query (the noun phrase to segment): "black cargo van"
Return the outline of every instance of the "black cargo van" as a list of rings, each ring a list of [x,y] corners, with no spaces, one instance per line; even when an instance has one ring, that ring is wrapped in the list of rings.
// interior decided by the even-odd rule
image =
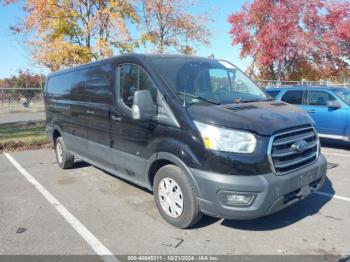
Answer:
[[[326,173],[326,160],[320,152],[320,144],[313,122],[305,112],[283,102],[274,101],[240,70],[226,61],[198,57],[182,56],[129,54],[49,74],[45,90],[45,99],[48,135],[53,141],[58,163],[61,168],[73,168],[75,156],[137,185],[153,190],[157,208],[165,220],[176,227],[185,228],[197,223],[203,214],[230,219],[252,219],[271,214],[302,199],[323,185]]]

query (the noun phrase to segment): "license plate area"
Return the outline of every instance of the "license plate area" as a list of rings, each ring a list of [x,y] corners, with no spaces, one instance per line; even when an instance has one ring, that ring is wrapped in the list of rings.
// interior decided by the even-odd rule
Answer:
[[[298,193],[298,197],[302,199],[309,195],[311,192],[311,187],[308,185],[303,186],[300,190],[299,195]]]
[[[299,187],[303,187],[308,185],[318,178],[317,173],[315,172],[310,171],[298,177],[298,185]]]
[[[321,181],[321,178],[319,178],[307,184],[300,187],[300,188],[285,195],[284,196],[284,204],[286,204],[294,200],[299,200],[304,198],[311,194],[311,193],[317,189]]]

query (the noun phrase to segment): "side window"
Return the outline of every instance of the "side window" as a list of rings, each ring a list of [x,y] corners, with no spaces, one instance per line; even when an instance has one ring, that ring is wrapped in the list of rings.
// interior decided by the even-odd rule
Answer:
[[[120,65],[120,97],[124,104],[131,108],[133,103],[134,94],[138,87],[138,67],[135,65],[130,64]]]
[[[49,77],[47,90],[48,94],[55,96],[57,98],[62,98],[60,99],[68,98],[66,97],[70,95],[69,94],[71,87],[71,82],[70,75],[68,74],[59,74],[61,75],[53,76]]]
[[[83,71],[84,70],[78,70],[68,74],[67,77],[69,77],[69,80],[71,84],[70,97],[72,100],[81,101],[85,101],[85,75]]]
[[[138,90],[150,90],[154,103],[157,104],[157,89],[153,81],[150,77],[143,69],[139,67],[139,82],[138,80],[139,85]]]
[[[309,105],[322,106],[326,106],[328,105],[328,101],[334,101],[335,99],[335,97],[326,92],[322,91],[309,91],[308,95],[307,104]]]
[[[298,105],[302,104],[303,100],[303,95],[304,91],[287,91],[283,96],[281,100],[285,102],[290,104],[294,104]]]
[[[61,74],[49,77],[47,89],[48,94],[53,96],[58,99],[67,99],[83,101],[85,96],[85,86],[84,77],[80,70],[70,72]]]
[[[110,88],[110,79],[112,72],[111,65],[104,65],[88,69],[86,72],[87,76],[86,85],[85,83],[86,94],[88,101],[99,103],[112,104],[112,94]]]
[[[133,104],[134,97],[134,93],[138,90],[150,90],[153,98],[156,103],[157,99],[157,90],[152,80],[148,74],[140,67],[136,65],[132,64],[124,64],[119,66],[120,68],[119,74],[120,80],[120,97],[123,102],[127,107],[131,108]]]

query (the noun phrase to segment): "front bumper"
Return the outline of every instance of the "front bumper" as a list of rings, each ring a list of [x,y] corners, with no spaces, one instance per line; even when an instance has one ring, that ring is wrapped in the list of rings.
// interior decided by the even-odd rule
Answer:
[[[322,187],[326,177],[327,163],[325,158],[321,153],[318,160],[312,164],[294,172],[280,176],[272,173],[254,176],[244,176],[226,175],[213,173],[195,169],[191,169],[192,174],[198,186],[199,190],[198,201],[202,212],[212,216],[230,219],[244,220],[257,218],[274,213],[295,203],[304,198],[314,191]],[[227,191],[255,194],[255,199],[249,206],[232,206],[224,203],[218,193],[224,190]]]

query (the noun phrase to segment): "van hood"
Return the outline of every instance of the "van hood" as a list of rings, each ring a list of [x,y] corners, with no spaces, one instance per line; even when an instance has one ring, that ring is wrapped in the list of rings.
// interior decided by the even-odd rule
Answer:
[[[295,106],[282,102],[273,101],[269,102],[263,101],[265,102],[259,102],[239,104],[230,104],[209,106],[197,105],[192,105],[187,108],[188,112],[193,120],[204,123],[227,127],[228,128],[247,130],[265,136],[271,136],[277,131],[297,126],[309,124],[313,124],[313,121],[309,115],[304,111]]]

